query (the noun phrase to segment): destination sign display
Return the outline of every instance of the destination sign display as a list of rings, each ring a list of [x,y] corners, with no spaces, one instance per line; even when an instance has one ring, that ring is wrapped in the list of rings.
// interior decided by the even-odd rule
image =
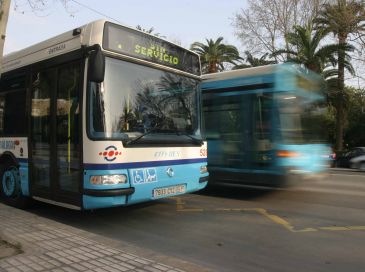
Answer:
[[[186,72],[191,73],[196,75],[200,75],[199,62],[198,56],[187,50],[160,39],[157,37],[134,30],[110,23],[106,23],[104,29],[103,48],[114,52],[156,63],[177,69]]]

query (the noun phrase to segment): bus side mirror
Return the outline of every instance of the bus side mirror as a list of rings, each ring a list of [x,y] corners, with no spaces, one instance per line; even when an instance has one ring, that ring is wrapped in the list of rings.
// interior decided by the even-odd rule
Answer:
[[[104,81],[105,69],[105,57],[102,52],[100,46],[97,46],[95,50],[91,51],[89,57],[88,74],[89,80],[98,83],[100,83]]]

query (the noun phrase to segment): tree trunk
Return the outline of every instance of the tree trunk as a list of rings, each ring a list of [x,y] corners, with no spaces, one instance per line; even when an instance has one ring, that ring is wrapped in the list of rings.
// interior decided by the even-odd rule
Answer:
[[[338,55],[338,94],[337,98],[336,119],[336,151],[343,151],[343,139],[345,115],[344,101],[345,97],[344,85],[345,61],[345,54],[344,50],[339,50]],[[338,36],[340,45],[344,45],[346,42],[347,35],[343,33],[339,33]]]
[[[214,61],[213,61],[209,62],[208,74],[209,73],[214,73],[218,72],[217,65],[218,64]]]
[[[2,0],[0,3],[1,4],[0,19],[0,77],[1,75],[1,71],[3,51],[5,40],[6,29],[8,20],[10,5],[11,0]]]
[[[341,97],[341,93],[337,102],[336,115],[336,150],[338,151],[342,151],[343,149],[343,141],[344,121],[344,105],[342,95]]]

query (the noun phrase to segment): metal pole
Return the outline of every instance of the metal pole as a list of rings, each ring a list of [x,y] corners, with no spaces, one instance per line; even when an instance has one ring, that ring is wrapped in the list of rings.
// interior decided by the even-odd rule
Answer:
[[[1,6],[0,15],[0,77],[1,75],[1,71],[3,51],[5,41],[5,37],[9,13],[10,5],[11,0],[1,0],[0,2]]]

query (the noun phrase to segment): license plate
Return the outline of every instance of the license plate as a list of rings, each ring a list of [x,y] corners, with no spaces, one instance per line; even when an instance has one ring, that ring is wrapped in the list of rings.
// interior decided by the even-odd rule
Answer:
[[[186,185],[184,184],[182,185],[171,186],[169,187],[157,188],[153,190],[153,197],[156,198],[172,195],[185,193],[186,189]]]

